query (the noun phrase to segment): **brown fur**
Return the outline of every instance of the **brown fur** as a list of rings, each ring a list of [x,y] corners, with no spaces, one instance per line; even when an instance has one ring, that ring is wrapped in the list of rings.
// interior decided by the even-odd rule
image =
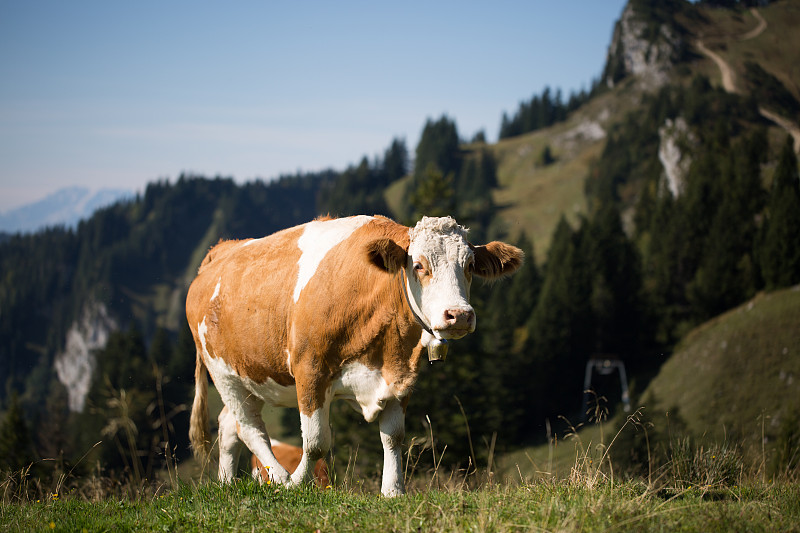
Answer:
[[[489,279],[493,279],[513,274],[523,264],[524,256],[521,250],[515,247],[499,241],[493,241],[484,246],[471,246],[475,256],[475,275]]]
[[[273,440],[271,444],[272,451],[280,464],[290,472],[294,472],[301,460],[303,450],[299,447],[295,446]],[[330,482],[327,463],[323,459],[319,459],[315,464],[314,473],[314,480],[317,486],[323,489],[330,486]],[[270,482],[268,471],[258,459],[255,455],[251,455],[251,469],[257,470],[262,482]]]

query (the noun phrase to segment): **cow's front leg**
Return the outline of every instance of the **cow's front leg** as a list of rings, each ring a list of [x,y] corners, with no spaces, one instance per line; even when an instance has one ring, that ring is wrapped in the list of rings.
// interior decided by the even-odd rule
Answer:
[[[390,400],[381,414],[379,420],[380,434],[384,452],[384,460],[381,492],[384,496],[391,497],[405,494],[402,464],[402,444],[405,436],[404,419],[405,413],[400,401],[396,400]]]
[[[313,481],[316,462],[327,454],[330,449],[332,440],[329,418],[330,405],[329,394],[325,393],[325,398],[319,403],[310,402],[306,403],[299,401],[303,447],[303,453],[299,465],[291,476],[291,485],[297,485],[306,482]],[[302,391],[298,385],[298,397]]]

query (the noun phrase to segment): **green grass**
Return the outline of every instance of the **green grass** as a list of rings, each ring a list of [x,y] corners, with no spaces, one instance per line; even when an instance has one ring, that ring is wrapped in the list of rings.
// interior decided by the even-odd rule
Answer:
[[[800,414],[800,286],[757,296],[752,300],[696,328],[685,337],[641,397],[652,414],[669,412],[679,415],[690,435],[705,436],[717,440],[733,437],[742,444],[745,454],[757,458],[775,445],[782,422]]]
[[[64,495],[52,496],[45,500],[6,504],[0,506],[0,523],[6,531],[320,531],[610,531],[797,531],[800,526],[800,486],[794,484],[736,487],[710,498],[707,493],[691,489],[669,496],[649,491],[640,483],[605,483],[592,487],[570,482],[540,482],[518,485],[486,486],[476,490],[425,490],[392,500],[352,490],[287,489],[243,480],[227,486],[209,482],[198,487],[187,486],[149,497],[131,500],[108,499],[92,502]]]

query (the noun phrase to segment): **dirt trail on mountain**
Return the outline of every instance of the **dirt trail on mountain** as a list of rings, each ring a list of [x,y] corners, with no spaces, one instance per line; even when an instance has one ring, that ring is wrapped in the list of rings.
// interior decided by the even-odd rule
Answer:
[[[800,153],[800,127],[792,121],[778,114],[768,110],[763,107],[759,106],[759,113],[766,118],[772,121],[784,129],[790,134],[792,135],[794,141],[793,146],[796,153]]]
[[[767,27],[767,22],[763,18],[756,8],[751,8],[750,11],[753,16],[758,19],[759,23],[757,27],[743,35],[738,40],[743,41],[755,38],[765,31]]]
[[[736,86],[735,79],[735,75],[729,64],[718,54],[707,48],[702,40],[698,39],[695,44],[698,50],[704,55],[712,60],[720,70],[722,85],[726,92],[735,93],[739,93]],[[800,127],[793,121],[767,109],[759,105],[759,113],[764,117],[773,122],[785,130],[794,138],[794,151],[800,153]],[[758,26],[738,39],[741,41],[748,40],[756,37],[765,31],[767,27],[767,23],[755,8],[751,8],[751,13],[759,22]]]
[[[721,72],[722,82],[723,87],[727,92],[736,93],[738,92],[734,83],[735,76],[732,70],[726,61],[720,56],[706,47],[702,41],[698,40],[696,43],[698,50],[704,55],[710,58],[717,65]]]

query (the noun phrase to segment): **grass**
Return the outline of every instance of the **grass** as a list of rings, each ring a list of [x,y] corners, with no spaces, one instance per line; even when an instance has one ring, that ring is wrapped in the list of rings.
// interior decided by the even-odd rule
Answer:
[[[756,459],[763,453],[764,446],[771,449],[777,441],[779,431],[784,422],[800,414],[800,285],[789,289],[759,295],[750,301],[696,328],[686,336],[643,394],[649,411],[656,413],[670,412],[684,424],[688,433],[697,437],[705,436],[720,441],[730,435],[743,445],[745,454]]]
[[[576,481],[556,481],[484,486],[476,490],[448,489],[412,491],[408,496],[390,499],[356,490],[331,489],[322,491],[313,488],[287,489],[244,479],[227,486],[214,482],[196,486],[183,485],[174,490],[130,500],[110,498],[92,502],[64,495],[53,495],[43,500],[3,504],[0,508],[0,523],[5,531],[215,531],[511,531],[732,531],[798,531],[800,527],[800,486],[796,484],[733,487],[711,499],[704,491],[689,489],[670,497],[648,490],[644,484],[634,481],[619,483],[604,482],[591,487]]]
[[[465,472],[407,472],[408,495],[391,499],[380,496],[378,476],[355,476],[349,467],[326,491],[308,486],[291,489],[272,484],[262,485],[246,476],[227,485],[216,482],[148,481],[132,482],[96,477],[80,480],[59,478],[50,488],[37,480],[19,481],[20,476],[9,476],[0,486],[0,531],[344,531],[684,531],[800,531],[800,484],[795,476],[783,475],[764,483],[745,468],[740,456],[723,446],[697,447],[688,439],[682,440],[672,454],[672,481],[666,484],[642,477],[622,477],[614,471],[609,450],[620,443],[607,422],[577,428],[571,437],[548,449],[547,470],[528,478],[517,463],[516,475],[494,475],[486,468]],[[722,462],[733,475],[719,479],[719,463],[709,458],[726,455]],[[526,452],[523,460],[533,464],[536,460]],[[505,459],[506,466],[514,462],[514,456]]]

